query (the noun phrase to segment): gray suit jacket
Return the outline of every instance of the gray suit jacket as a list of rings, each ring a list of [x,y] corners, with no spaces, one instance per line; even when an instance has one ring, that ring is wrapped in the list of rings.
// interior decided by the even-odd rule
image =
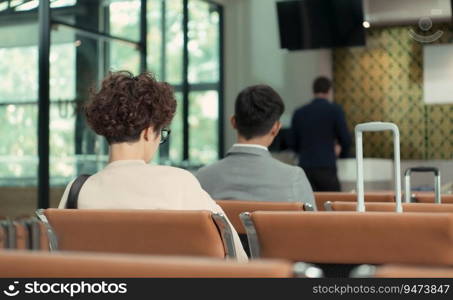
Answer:
[[[226,199],[239,200],[264,201],[295,202],[299,202],[310,203],[316,210],[316,206],[312,189],[310,184],[304,172],[300,167],[287,165],[273,158],[269,152],[263,149],[248,147],[235,146],[230,149],[225,158],[211,165],[201,168],[196,175],[203,188],[213,199],[220,200]]]

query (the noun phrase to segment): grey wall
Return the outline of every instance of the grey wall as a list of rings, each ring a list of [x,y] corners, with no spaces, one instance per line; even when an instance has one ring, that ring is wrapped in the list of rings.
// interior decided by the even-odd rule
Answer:
[[[282,119],[284,126],[289,124],[291,116],[295,108],[311,100],[311,83],[316,76],[323,75],[332,76],[331,50],[302,51],[290,52],[279,48],[279,35],[275,0],[228,0],[226,1],[218,1],[224,3],[225,15],[225,124],[225,146],[227,150],[235,141],[235,134],[230,125],[229,119],[232,114],[235,97],[240,90],[247,86],[260,83],[269,84],[280,93],[286,104],[286,112]]]

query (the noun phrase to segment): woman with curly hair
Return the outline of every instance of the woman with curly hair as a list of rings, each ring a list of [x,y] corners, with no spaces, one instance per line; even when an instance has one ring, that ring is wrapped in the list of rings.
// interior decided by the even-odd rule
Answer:
[[[166,166],[156,166],[148,164],[153,157],[159,145],[164,142],[169,132],[167,128],[176,112],[176,102],[171,86],[166,83],[159,82],[148,72],[135,77],[129,72],[122,71],[109,74],[103,81],[100,90],[92,93],[88,102],[85,107],[85,112],[88,124],[97,134],[105,137],[109,145],[109,163],[104,169],[86,179],[78,191],[77,202],[77,208],[84,209],[153,209],[176,210],[208,210],[215,212],[224,213],[221,209],[201,187],[199,183],[191,173],[182,169]],[[247,258],[237,234],[232,227],[238,259],[243,260]],[[62,197],[59,208],[67,208],[68,200],[74,179],[67,187]]]

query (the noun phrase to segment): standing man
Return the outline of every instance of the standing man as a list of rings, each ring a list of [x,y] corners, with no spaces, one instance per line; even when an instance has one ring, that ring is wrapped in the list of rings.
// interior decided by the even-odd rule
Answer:
[[[292,133],[293,143],[292,147],[299,157],[299,166],[303,168],[311,184],[314,191],[340,191],[341,189],[337,175],[336,158],[339,157],[344,158],[348,156],[349,149],[351,145],[351,137],[347,127],[343,110],[340,106],[332,102],[332,84],[329,78],[323,77],[318,77],[313,84],[313,90],[315,99],[310,103],[300,108],[294,113],[292,121]]]

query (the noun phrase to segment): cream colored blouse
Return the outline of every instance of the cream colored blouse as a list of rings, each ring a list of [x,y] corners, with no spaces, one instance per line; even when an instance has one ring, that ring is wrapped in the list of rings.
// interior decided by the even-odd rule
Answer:
[[[85,183],[80,191],[78,202],[78,208],[83,209],[150,209],[173,210],[205,210],[225,214],[222,210],[201,187],[196,178],[189,172],[182,169],[166,166],[151,166],[140,160],[123,160],[110,163],[104,169],[90,177]],[[247,257],[236,232],[230,223],[233,234],[238,260],[245,261]],[[72,181],[66,188],[58,208],[65,207]]]

